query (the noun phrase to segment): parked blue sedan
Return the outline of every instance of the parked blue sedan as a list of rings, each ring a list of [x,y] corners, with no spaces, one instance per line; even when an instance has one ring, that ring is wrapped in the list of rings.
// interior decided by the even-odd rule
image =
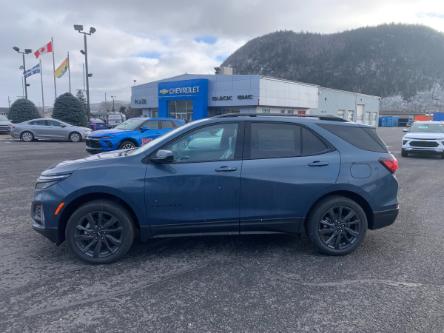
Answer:
[[[120,149],[131,149],[139,147],[164,134],[184,124],[183,120],[171,118],[131,118],[112,129],[94,131],[86,138],[86,150],[91,154]]]

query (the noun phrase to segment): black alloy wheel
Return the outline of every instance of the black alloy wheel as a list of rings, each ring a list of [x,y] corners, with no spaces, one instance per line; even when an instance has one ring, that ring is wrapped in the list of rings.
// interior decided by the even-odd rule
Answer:
[[[115,216],[110,213],[104,212],[92,212],[82,217],[80,222],[76,226],[74,237],[77,247],[86,255],[95,258],[105,258],[117,252],[122,244],[122,231],[123,229],[119,220]]]
[[[356,212],[352,208],[344,206],[335,206],[328,210],[324,215],[319,222],[318,232],[321,240],[327,247],[337,250],[342,250],[349,247],[359,240],[361,225],[360,221]]]
[[[71,249],[79,258],[90,263],[109,263],[117,260],[127,253],[133,242],[134,238],[134,226],[130,216],[126,210],[116,203],[108,201],[93,201],[82,206],[73,213],[68,222],[66,230],[66,238]]]
[[[339,196],[334,196],[325,199],[318,204],[312,211],[307,224],[307,229],[309,238],[320,252],[330,255],[344,255],[352,252],[361,244],[365,236],[367,229],[367,218],[365,213],[360,205],[354,201],[348,198]]]

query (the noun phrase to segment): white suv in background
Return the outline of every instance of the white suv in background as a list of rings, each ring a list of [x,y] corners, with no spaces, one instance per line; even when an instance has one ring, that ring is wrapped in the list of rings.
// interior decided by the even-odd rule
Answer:
[[[402,156],[407,157],[411,153],[419,153],[423,152],[440,154],[444,159],[444,122],[440,121],[415,121],[410,129],[405,129],[404,131],[409,133],[402,138]]]

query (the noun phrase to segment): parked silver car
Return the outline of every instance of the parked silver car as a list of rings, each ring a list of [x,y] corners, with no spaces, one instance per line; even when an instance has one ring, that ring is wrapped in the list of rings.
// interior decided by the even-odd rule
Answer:
[[[0,133],[9,133],[10,131],[10,127],[11,123],[6,116],[2,115],[0,115]]]
[[[86,137],[91,131],[91,129],[84,127],[74,126],[56,119],[48,118],[39,118],[16,124],[12,124],[10,133],[13,138],[16,138],[26,142],[32,141],[36,139],[49,140],[62,140],[66,141],[79,142],[86,138]]]

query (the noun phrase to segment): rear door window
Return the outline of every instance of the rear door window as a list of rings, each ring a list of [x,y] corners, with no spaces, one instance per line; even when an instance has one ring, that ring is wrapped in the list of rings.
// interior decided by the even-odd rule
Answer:
[[[150,120],[152,121],[148,121],[144,122],[142,126],[140,127],[144,127],[152,130],[156,130],[160,128],[159,123],[158,121]]]
[[[301,135],[301,127],[294,124],[272,123],[256,123],[251,123],[250,132],[248,156],[247,158],[254,159],[282,158],[299,156],[302,154]]]
[[[165,129],[169,129],[176,128],[175,123],[173,121],[167,120],[162,120],[164,121],[160,121],[161,125],[162,128]]]
[[[378,136],[375,128],[368,127],[352,126],[348,126],[328,124],[319,124],[319,126],[325,129],[344,140],[350,144],[360,149],[376,152],[381,152],[385,153],[388,152],[386,145],[384,143]]]

